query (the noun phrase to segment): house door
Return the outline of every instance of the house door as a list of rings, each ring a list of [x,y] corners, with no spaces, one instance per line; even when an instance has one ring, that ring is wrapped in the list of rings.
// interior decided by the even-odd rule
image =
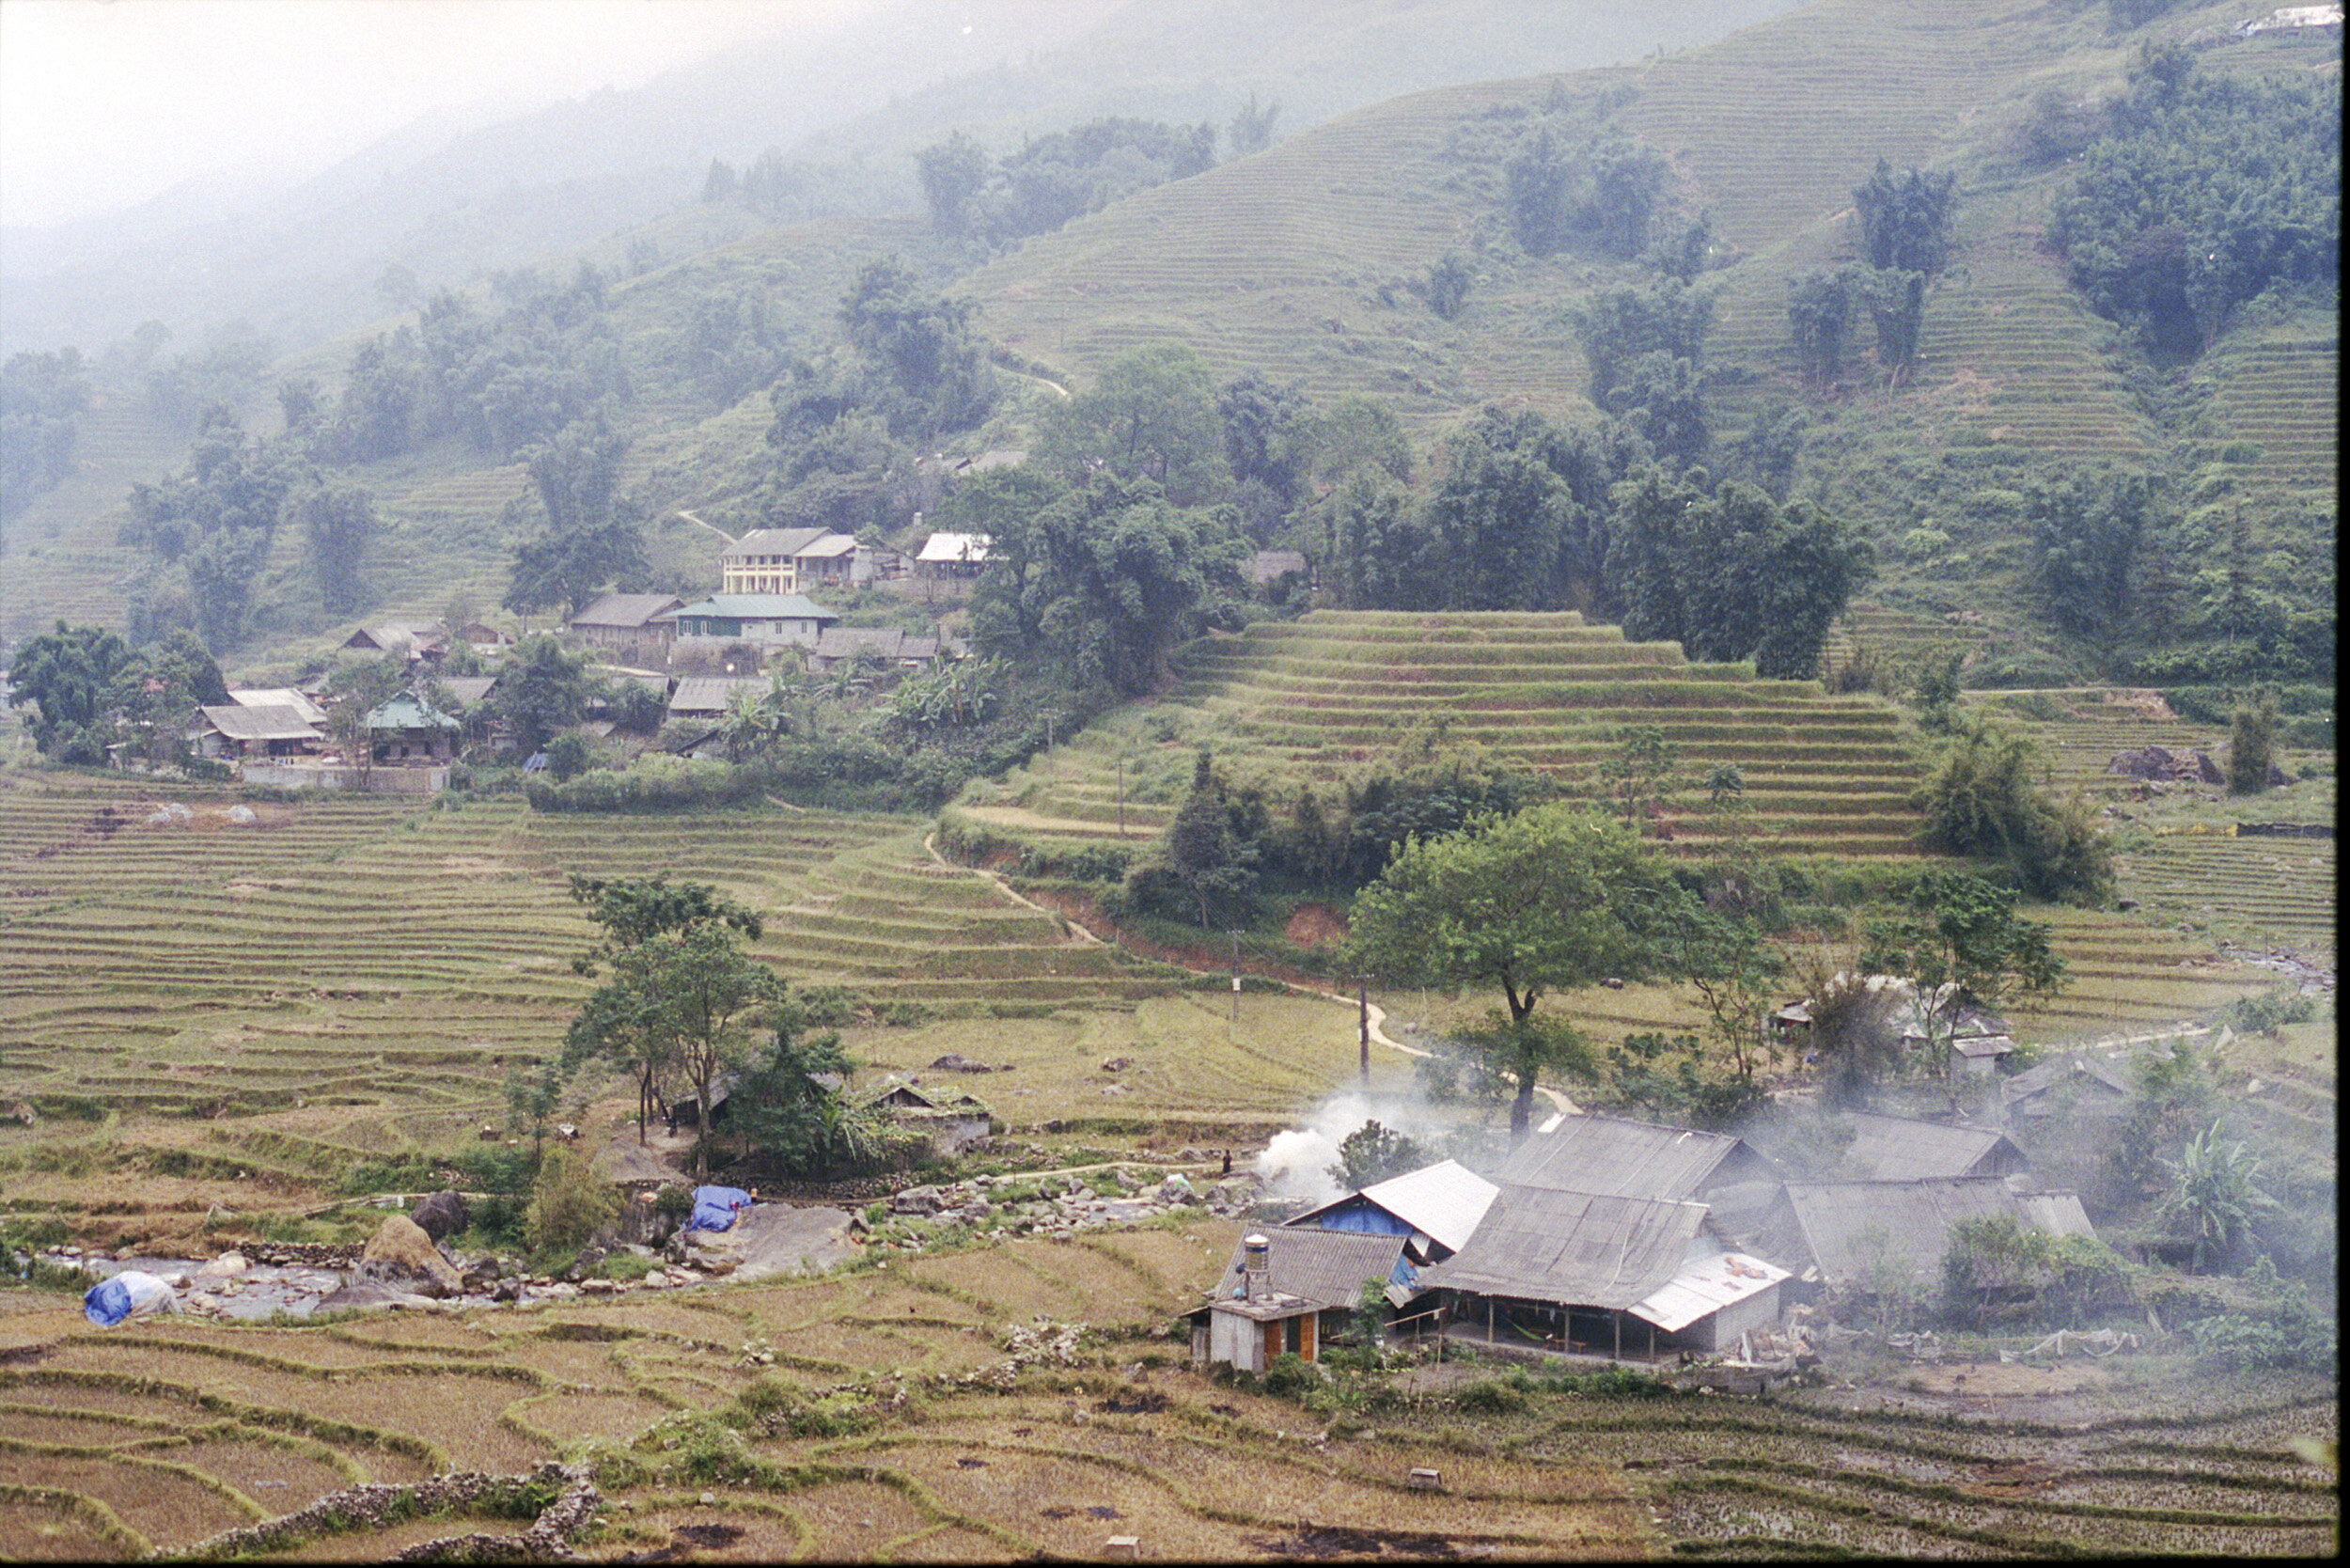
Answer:
[[[1273,1359],[1283,1352],[1283,1325],[1277,1321],[1263,1323],[1262,1327],[1262,1367],[1269,1367]]]

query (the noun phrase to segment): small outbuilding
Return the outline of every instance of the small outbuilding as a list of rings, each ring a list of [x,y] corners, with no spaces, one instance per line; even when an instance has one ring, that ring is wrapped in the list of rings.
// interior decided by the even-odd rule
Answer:
[[[1247,1235],[1235,1249],[1205,1305],[1190,1313],[1194,1362],[1232,1365],[1236,1370],[1261,1373],[1281,1353],[1296,1354],[1309,1362],[1318,1359],[1323,1346],[1352,1319],[1367,1284],[1377,1280],[1389,1308],[1410,1299],[1418,1290],[1417,1272],[1403,1254],[1402,1237],[1278,1228]]]

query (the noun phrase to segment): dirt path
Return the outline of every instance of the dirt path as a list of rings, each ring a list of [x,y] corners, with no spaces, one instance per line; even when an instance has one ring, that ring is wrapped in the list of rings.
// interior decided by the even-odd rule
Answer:
[[[944,868],[963,870],[986,881],[1009,901],[1058,919],[1084,944],[1104,945],[1098,937],[1081,924],[1016,892],[1001,875],[984,869],[955,866],[935,850],[935,832],[924,836],[923,845],[934,862]],[[1376,1003],[1367,1004],[1371,1043],[1414,1058],[1428,1058],[1434,1053],[1399,1043],[1386,1034],[1383,1026],[1387,1012]],[[1334,992],[1284,980],[1278,982],[1292,992],[1349,1006],[1357,1006],[1357,999]],[[1580,1114],[1578,1107],[1561,1091],[1538,1084],[1535,1091],[1550,1100],[1557,1108],[1569,1114]]]

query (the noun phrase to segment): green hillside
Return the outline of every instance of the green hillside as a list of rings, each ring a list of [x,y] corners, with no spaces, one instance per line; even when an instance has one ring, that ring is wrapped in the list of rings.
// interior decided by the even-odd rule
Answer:
[[[997,785],[977,785],[944,815],[944,824],[1018,843],[1120,839],[1120,760],[1133,776],[1122,808],[1128,835],[1155,834],[1173,816],[1200,745],[1238,758],[1237,776],[1265,784],[1268,800],[1288,802],[1300,783],[1329,784],[1418,731],[1477,746],[1499,760],[1593,790],[1624,726],[1657,726],[1689,771],[1736,765],[1770,854],[1878,856],[1914,854],[1918,818],[1906,802],[1919,773],[1892,708],[1876,698],[1827,698],[1816,682],[1756,680],[1747,666],[1690,665],[1677,644],[1628,644],[1615,627],[1586,625],[1578,615],[1313,613],[1296,622],[1258,623],[1237,637],[1212,637],[1184,651],[1181,685],[1166,699],[1097,726]],[[1703,848],[1705,829],[1688,819],[1674,823],[1677,847]]]

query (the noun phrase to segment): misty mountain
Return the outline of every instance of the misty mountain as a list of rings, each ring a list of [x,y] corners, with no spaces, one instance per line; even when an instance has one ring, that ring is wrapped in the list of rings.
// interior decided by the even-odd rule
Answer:
[[[827,39],[789,38],[738,47],[626,92],[611,89],[485,125],[477,111],[439,110],[315,176],[268,196],[232,180],[182,188],[131,211],[43,231],[0,235],[0,353],[73,344],[92,355],[148,319],[161,320],[186,349],[228,321],[243,321],[290,352],[381,317],[388,307],[373,286],[390,265],[405,266],[427,290],[546,260],[694,202],[712,159],[745,165],[770,147],[846,170],[829,188],[868,213],[917,206],[909,152],[961,127],[1000,146],[1109,114],[1222,125],[1249,93],[1282,105],[1281,133],[1399,93],[1449,83],[1604,64],[1706,39],[1793,8],[1794,0],[1316,0],[1268,8],[1240,0],[1022,0],[953,9],[917,0],[892,0]]]

